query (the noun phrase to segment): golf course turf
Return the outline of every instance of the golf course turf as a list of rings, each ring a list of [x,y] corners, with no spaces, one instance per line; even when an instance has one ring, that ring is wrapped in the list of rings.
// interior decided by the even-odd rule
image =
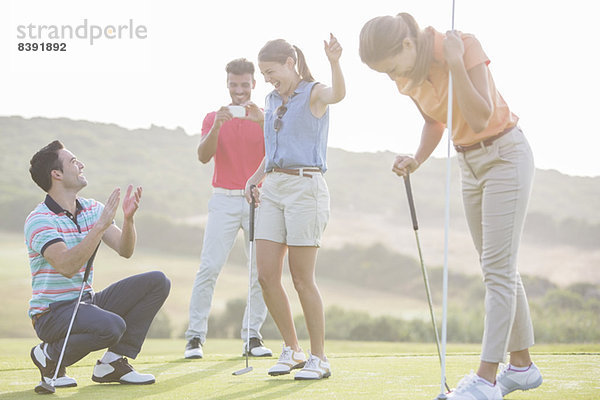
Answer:
[[[103,352],[95,352],[67,369],[67,373],[78,381],[78,387],[58,389],[53,396],[61,398],[93,400],[98,399],[193,399],[221,400],[236,399],[344,399],[434,399],[440,391],[440,367],[434,344],[326,341],[327,353],[332,365],[332,377],[322,381],[294,381],[293,374],[274,378],[267,375],[267,371],[277,358],[250,358],[253,371],[241,376],[232,376],[233,372],[245,366],[245,359],[241,356],[242,344],[240,340],[209,339],[205,345],[205,358],[200,360],[183,360],[184,339],[154,339],[146,342],[140,356],[131,362],[139,371],[156,375],[157,384],[145,386],[93,383],[90,378],[95,361]],[[600,344],[590,345],[540,345],[532,349],[534,360],[544,374],[544,383],[540,388],[527,392],[514,392],[505,399],[588,400],[600,399]],[[33,390],[39,379],[39,372],[29,358],[29,351],[37,342],[31,339],[0,339],[0,400],[40,398]],[[449,344],[447,360],[447,378],[452,388],[464,374],[477,367],[479,346]],[[276,341],[265,341],[278,356],[281,344]],[[308,343],[300,344],[308,351]]]

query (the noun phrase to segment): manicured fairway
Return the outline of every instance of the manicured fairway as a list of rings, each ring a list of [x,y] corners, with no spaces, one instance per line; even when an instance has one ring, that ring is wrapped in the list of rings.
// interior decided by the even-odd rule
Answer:
[[[241,355],[241,342],[237,340],[210,340],[205,347],[205,358],[201,360],[183,360],[182,355],[185,342],[181,340],[148,340],[140,356],[131,363],[142,372],[153,373],[157,379],[157,384],[146,386],[128,386],[116,384],[101,385],[93,383],[90,378],[93,365],[101,353],[93,353],[67,370],[68,374],[77,379],[79,387],[57,390],[55,395],[46,398],[93,399],[205,399],[209,400],[250,399],[339,399],[343,400],[362,399],[434,399],[439,392],[440,371],[435,346],[428,344],[341,342],[327,341],[328,354],[333,367],[333,376],[329,379],[317,382],[296,382],[291,375],[274,378],[267,376],[267,369],[275,362],[275,358],[249,360],[254,371],[241,376],[233,376],[232,372],[246,366]],[[581,400],[600,399],[600,345],[544,345],[535,347],[534,359],[544,374],[544,384],[535,391],[511,393],[506,399]],[[30,339],[0,339],[0,400],[40,398],[32,391],[39,380],[39,375],[29,358],[29,350],[36,342]],[[478,365],[478,345],[448,345],[447,376],[451,387],[467,372]],[[266,344],[278,353],[280,344],[269,340]]]

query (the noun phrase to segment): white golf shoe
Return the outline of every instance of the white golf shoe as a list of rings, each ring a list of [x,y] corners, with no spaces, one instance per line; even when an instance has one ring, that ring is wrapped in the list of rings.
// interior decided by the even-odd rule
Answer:
[[[289,374],[291,370],[301,368],[305,366],[306,360],[306,356],[302,351],[298,352],[293,351],[290,347],[284,345],[281,354],[278,361],[274,366],[269,369],[268,374],[272,376],[276,376],[280,375]]]
[[[198,359],[203,358],[203,349],[202,344],[199,337],[194,337],[190,339],[186,345],[184,356],[187,359]]]
[[[103,363],[98,360],[93,371],[92,381],[99,383],[107,383],[116,382],[124,384],[135,384],[139,385],[148,384],[153,384],[155,381],[155,377],[150,374],[141,374],[134,370],[125,357],[122,357],[110,363]]]
[[[331,371],[330,364],[327,359],[323,360],[315,355],[310,354],[310,356],[304,367],[295,376],[295,380],[317,380],[331,377]]]
[[[516,390],[523,390],[523,391],[536,388],[542,384],[543,380],[541,373],[535,364],[531,363],[529,367],[525,368],[519,368],[515,367],[510,364],[505,365],[501,371],[497,376],[496,380],[504,396]]]
[[[446,396],[448,399],[459,400],[501,400],[503,399],[500,387],[496,384],[492,384],[480,377],[471,370],[471,373],[463,378],[458,384],[456,388]]]
[[[249,345],[250,351],[248,355],[255,357],[271,357],[273,354],[270,349],[265,347],[261,339],[255,337],[251,337],[249,341]],[[243,345],[243,352],[242,356],[246,356],[246,342]]]
[[[40,343],[31,349],[30,355],[33,362],[39,369],[41,377],[46,384],[51,384],[55,371],[57,362],[49,359],[46,355],[43,349],[48,344],[44,343]],[[78,384],[75,379],[66,375],[66,369],[64,365],[59,368],[59,372],[53,386],[56,388],[74,387]]]

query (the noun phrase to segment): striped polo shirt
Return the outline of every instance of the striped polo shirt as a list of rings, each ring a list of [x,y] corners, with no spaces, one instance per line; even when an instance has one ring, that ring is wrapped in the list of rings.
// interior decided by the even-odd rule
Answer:
[[[72,300],[77,298],[82,285],[86,264],[82,265],[78,273],[71,278],[67,278],[54,269],[42,255],[49,245],[63,241],[68,248],[72,248],[82,241],[99,218],[104,208],[103,204],[92,199],[77,198],[76,203],[76,214],[74,215],[65,210],[47,194],[45,201],[37,206],[27,217],[24,228],[25,240],[28,251],[32,281],[32,297],[30,301],[29,316],[47,311],[50,303],[66,300]],[[92,292],[93,270],[92,265],[84,291]]]

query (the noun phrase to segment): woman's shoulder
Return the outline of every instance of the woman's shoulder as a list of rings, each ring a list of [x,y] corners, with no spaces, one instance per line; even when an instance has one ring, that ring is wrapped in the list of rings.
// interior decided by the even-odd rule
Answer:
[[[467,70],[479,64],[483,63],[487,65],[491,62],[488,57],[484,51],[482,46],[480,42],[474,34],[468,33],[462,33],[461,35],[464,45],[464,56],[465,66]]]

